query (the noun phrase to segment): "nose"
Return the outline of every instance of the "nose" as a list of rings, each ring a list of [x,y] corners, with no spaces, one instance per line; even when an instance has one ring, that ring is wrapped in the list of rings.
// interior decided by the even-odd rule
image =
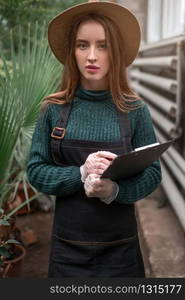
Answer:
[[[88,57],[88,61],[91,62],[95,62],[97,60],[97,56],[95,47],[93,46],[92,45],[89,49]]]

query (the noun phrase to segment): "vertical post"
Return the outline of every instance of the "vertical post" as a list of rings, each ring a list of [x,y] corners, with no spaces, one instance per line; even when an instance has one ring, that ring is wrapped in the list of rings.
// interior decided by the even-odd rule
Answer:
[[[177,107],[176,127],[177,131],[179,129],[177,128],[182,128],[182,135],[179,144],[181,154],[185,157],[185,125],[184,127],[185,121],[185,104],[183,100],[185,99],[185,88],[183,83],[185,82],[185,52],[184,54],[185,48],[185,42],[184,40],[180,40],[177,44],[177,54],[178,58],[177,73],[177,77],[178,87],[176,99]]]

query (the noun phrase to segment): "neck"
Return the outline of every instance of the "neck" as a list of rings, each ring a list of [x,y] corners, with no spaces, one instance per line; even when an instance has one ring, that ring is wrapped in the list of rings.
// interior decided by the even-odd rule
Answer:
[[[103,90],[107,90],[108,88],[108,83],[106,79],[106,81],[104,80],[100,81],[102,80],[93,80],[89,81],[91,80],[87,80],[84,78],[81,79],[81,84],[80,84],[84,89],[89,90],[96,90],[94,91]]]
[[[94,101],[92,102],[99,101],[97,102],[104,101],[112,101],[112,97],[110,91],[108,90],[99,90],[85,89],[81,86],[80,86],[76,89],[75,94],[75,96],[83,100]]]

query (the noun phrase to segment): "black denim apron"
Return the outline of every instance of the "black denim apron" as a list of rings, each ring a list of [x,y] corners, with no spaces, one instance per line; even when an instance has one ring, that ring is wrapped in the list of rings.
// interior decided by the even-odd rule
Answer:
[[[98,198],[88,198],[85,194],[83,186],[78,192],[64,197],[56,197],[55,211],[52,234],[52,242],[50,254],[48,277],[114,277],[144,277],[144,268],[138,238],[134,204],[122,204],[114,201],[108,205],[104,203]],[[65,105],[62,110],[62,115],[52,133],[53,138],[52,145],[53,158],[56,164],[62,166],[81,166],[85,161],[89,154],[101,150],[109,151],[118,154],[126,153],[132,149],[131,142],[131,133],[128,115],[129,114],[118,112],[118,116],[121,136],[121,141],[113,142],[102,142],[79,140],[71,140],[64,139],[65,130],[72,105]],[[57,136],[62,136],[59,142]]]

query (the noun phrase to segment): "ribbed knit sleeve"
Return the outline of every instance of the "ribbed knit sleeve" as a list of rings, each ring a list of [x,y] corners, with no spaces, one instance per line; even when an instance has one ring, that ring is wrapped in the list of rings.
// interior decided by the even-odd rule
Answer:
[[[51,122],[51,110],[49,105],[45,111],[41,113],[36,125],[34,133],[32,138],[32,142],[29,160],[27,166],[27,174],[29,182],[39,191],[48,194],[52,195],[63,196],[74,193],[80,189],[83,185],[81,179],[80,168],[76,166],[63,167],[55,165],[52,159],[50,148],[50,137],[52,129]]]
[[[161,171],[160,164],[159,160],[154,162],[142,172],[137,175],[130,178],[131,179],[126,179],[118,181],[119,187],[119,192],[115,200],[121,203],[129,204],[141,199],[145,197],[154,191],[157,187],[161,181]],[[133,135],[132,140],[133,147],[136,148],[150,144],[155,143],[156,139],[151,118],[150,113],[146,104],[142,107],[136,111],[136,117]],[[132,114],[132,112],[129,113]]]

